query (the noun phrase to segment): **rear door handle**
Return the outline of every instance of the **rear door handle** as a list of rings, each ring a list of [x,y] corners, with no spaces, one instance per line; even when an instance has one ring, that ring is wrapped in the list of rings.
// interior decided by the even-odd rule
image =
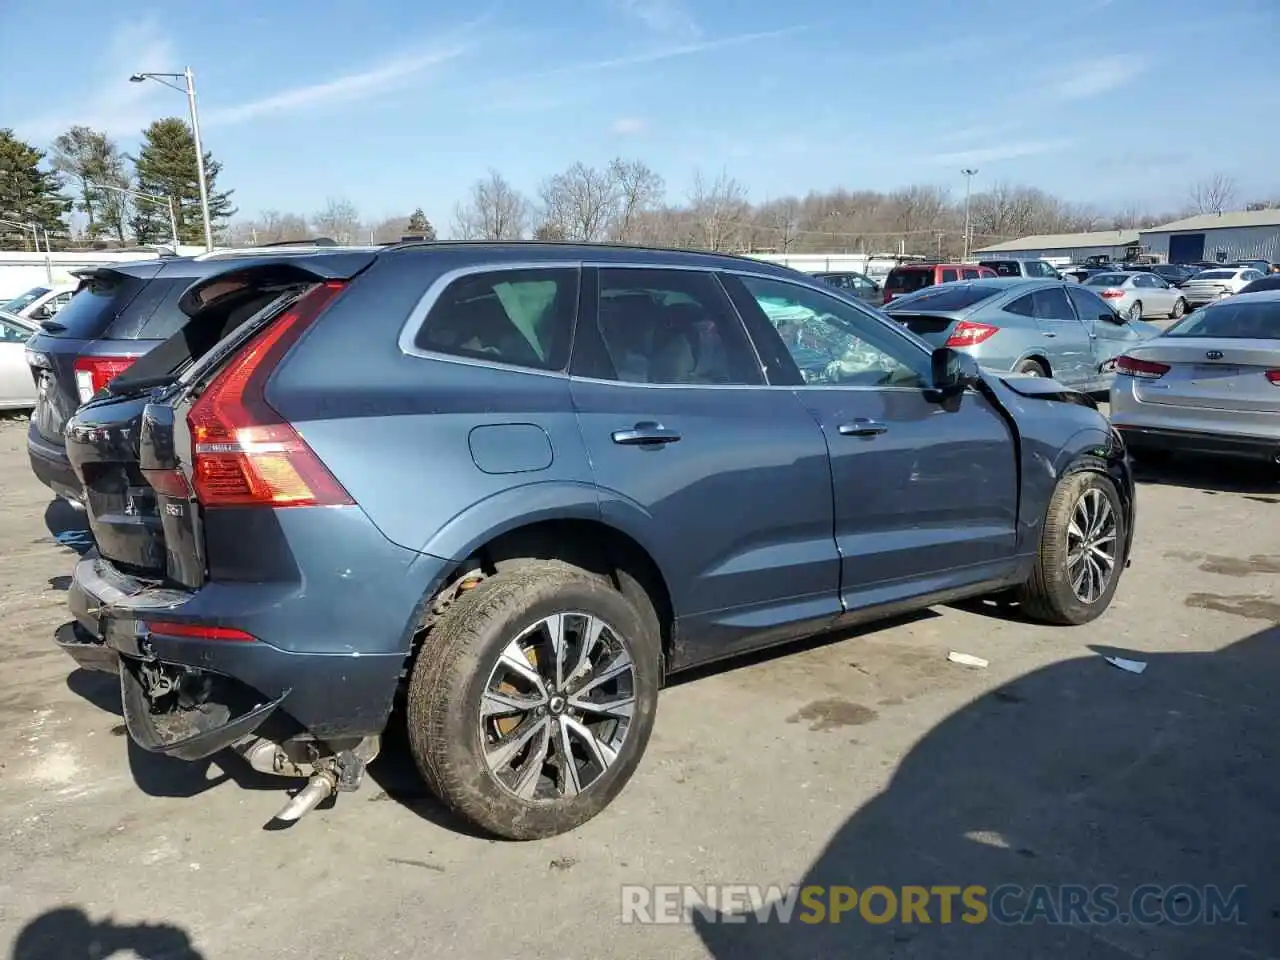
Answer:
[[[842,424],[838,426],[838,433],[844,436],[859,436],[863,437],[879,435],[885,433],[888,428],[885,424],[865,418],[857,418],[851,423]]]
[[[614,443],[625,445],[667,444],[679,441],[682,437],[677,431],[664,427],[660,423],[648,422],[642,422],[629,429],[618,430],[613,432],[611,436]]]

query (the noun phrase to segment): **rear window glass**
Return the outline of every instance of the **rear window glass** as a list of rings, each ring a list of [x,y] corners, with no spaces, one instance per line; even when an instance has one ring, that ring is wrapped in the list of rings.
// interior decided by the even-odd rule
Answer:
[[[980,264],[990,269],[998,275],[1016,277],[1021,276],[1021,272],[1020,265],[1014,261],[985,261]]]
[[[42,296],[50,292],[48,287],[36,287],[0,304],[0,310],[15,313],[20,311]]]
[[[890,271],[885,286],[890,289],[895,290],[912,291],[924,288],[933,284],[934,272],[932,268],[922,269],[895,269]]]
[[[56,313],[42,329],[46,335],[72,339],[92,339],[107,336],[115,321],[137,297],[147,284],[147,280],[121,274],[113,274],[107,279],[94,278],[84,282],[68,304]],[[160,270],[157,262],[155,269]]]
[[[1235,277],[1237,271],[1224,269],[1215,269],[1211,270],[1206,270],[1196,275],[1196,279],[1218,280],[1219,279],[1230,279]]]
[[[1165,332],[1164,336],[1172,338],[1197,337],[1228,339],[1270,339],[1280,341],[1280,302],[1271,301],[1248,303],[1228,300],[1196,312],[1186,320]]]
[[[416,348],[475,359],[547,370],[562,370],[567,364],[573,321],[577,307],[578,272],[570,268],[499,270],[466,276],[452,283],[432,306],[414,340]]]
[[[1086,285],[1093,286],[1123,286],[1128,279],[1126,274],[1108,273],[1104,274],[1097,274],[1091,277],[1086,280]]]
[[[980,283],[969,283],[962,282],[932,287],[906,299],[891,301],[885,309],[892,314],[897,308],[934,311],[952,311],[966,309],[1004,292],[1004,288]]]

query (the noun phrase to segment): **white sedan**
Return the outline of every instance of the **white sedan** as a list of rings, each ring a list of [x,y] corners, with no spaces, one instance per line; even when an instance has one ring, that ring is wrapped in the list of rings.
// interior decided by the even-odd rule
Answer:
[[[23,409],[34,407],[36,399],[35,383],[25,357],[25,344],[38,329],[29,321],[15,314],[0,311],[0,410]]]
[[[0,311],[38,322],[52,316],[70,301],[77,288],[77,284],[62,284],[56,285],[34,287],[4,302],[0,302]]]

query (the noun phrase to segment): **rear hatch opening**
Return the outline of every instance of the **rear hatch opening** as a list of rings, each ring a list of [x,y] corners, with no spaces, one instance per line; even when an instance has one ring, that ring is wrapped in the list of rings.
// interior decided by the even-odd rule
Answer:
[[[264,265],[251,270],[206,278],[182,295],[181,306],[190,318],[186,325],[104,388],[72,418],[67,427],[67,456],[84,487],[88,517],[100,557],[142,587],[165,585],[196,591],[206,582],[204,527],[224,508],[349,504],[350,498],[297,433],[265,402],[266,379],[308,326],[343,290],[347,282],[300,270],[292,263]]]

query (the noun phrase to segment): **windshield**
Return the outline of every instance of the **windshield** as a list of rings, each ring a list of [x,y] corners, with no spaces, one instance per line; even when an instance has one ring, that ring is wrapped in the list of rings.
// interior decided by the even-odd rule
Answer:
[[[16,297],[0,304],[0,310],[12,313],[17,313],[41,297],[50,292],[49,288],[43,287],[34,287]]]
[[[927,288],[893,301],[884,308],[891,314],[900,309],[907,309],[933,311],[954,311],[966,309],[1007,291],[1007,287],[988,283],[974,282],[961,282],[941,285]]]
[[[1086,285],[1095,286],[1121,286],[1129,279],[1125,274],[1107,273],[1094,275],[1086,280]]]
[[[1217,269],[1213,270],[1206,270],[1196,275],[1196,280],[1205,279],[1213,280],[1220,279],[1229,279],[1234,278],[1236,274],[1236,270],[1228,270]]]
[[[1280,340],[1280,301],[1270,300],[1259,302],[1232,302],[1232,299],[1194,313],[1184,322],[1166,331],[1165,336],[1172,338],[1190,337],[1224,339],[1271,339]]]

